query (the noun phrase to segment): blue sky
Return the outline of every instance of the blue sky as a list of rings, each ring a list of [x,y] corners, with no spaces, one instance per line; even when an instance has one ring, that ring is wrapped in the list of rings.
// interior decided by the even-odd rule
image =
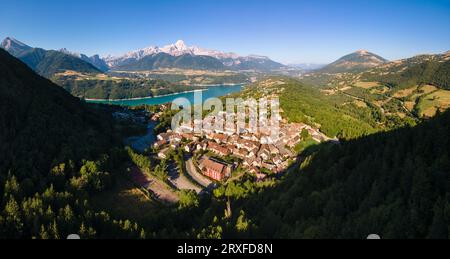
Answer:
[[[89,54],[118,54],[152,45],[166,45],[182,38],[189,45],[194,45],[242,54],[260,54],[285,63],[302,62],[326,63],[359,49],[366,49],[392,60],[424,53],[438,53],[450,50],[450,0],[340,0],[305,0],[150,0],[144,1],[130,0],[126,1],[112,0],[59,0],[24,0],[6,1],[2,0],[0,12],[0,37],[12,36],[30,45],[50,49],[58,49],[65,47],[71,50]]]

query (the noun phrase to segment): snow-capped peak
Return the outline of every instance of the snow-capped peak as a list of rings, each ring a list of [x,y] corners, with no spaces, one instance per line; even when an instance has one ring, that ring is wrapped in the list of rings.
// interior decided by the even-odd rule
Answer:
[[[168,45],[161,48],[161,51],[167,54],[174,56],[179,56],[187,54],[189,54],[193,55],[192,49],[188,47],[183,40],[179,40],[174,44]]]
[[[243,62],[248,61],[256,61],[260,63],[263,63],[271,59],[267,58],[269,57],[253,55],[249,56],[241,56],[235,53],[229,52],[230,53],[220,51],[203,48],[196,46],[189,46],[182,40],[178,40],[176,43],[167,45],[163,47],[159,47],[153,46],[138,50],[130,52],[118,57],[108,56],[104,59],[110,67],[118,66],[141,59],[145,57],[160,53],[164,53],[176,57],[184,55],[201,56],[207,56],[215,58],[220,60],[225,66],[229,66],[238,65]]]
[[[237,59],[241,57],[234,53],[227,53],[219,51],[202,48],[195,46],[190,47],[182,40],[178,40],[176,43],[167,45],[163,47],[159,47],[153,46],[138,50],[127,53],[125,55],[118,57],[108,56],[105,58],[110,64],[117,63],[116,61],[124,60],[133,59],[139,60],[147,56],[153,55],[159,53],[164,53],[168,54],[172,56],[179,56],[188,54],[191,55],[196,55],[209,56],[220,59]]]
[[[177,49],[182,50],[188,50],[188,48],[184,41],[182,40],[178,40],[175,44],[175,47],[176,45]]]

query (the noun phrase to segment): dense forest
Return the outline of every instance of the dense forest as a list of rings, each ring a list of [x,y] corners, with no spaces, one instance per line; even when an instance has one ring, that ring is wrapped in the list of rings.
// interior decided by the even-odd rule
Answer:
[[[360,113],[361,108],[349,106],[351,105],[343,106],[338,105],[343,101],[324,96],[318,89],[301,84],[297,81],[293,80],[287,80],[288,84],[284,86],[286,90],[280,95],[280,104],[285,113],[286,117],[295,122],[303,122],[311,124],[315,123],[319,125],[322,132],[332,137],[347,138],[351,138],[369,134],[375,132],[376,121],[380,115],[364,111]],[[333,98],[347,98],[341,96]]]

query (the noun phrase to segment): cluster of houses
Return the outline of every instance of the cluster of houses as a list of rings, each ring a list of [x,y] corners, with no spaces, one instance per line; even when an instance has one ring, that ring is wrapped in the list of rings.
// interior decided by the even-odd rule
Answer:
[[[186,152],[191,153],[202,151],[208,151],[215,154],[216,157],[232,157],[237,158],[242,161],[241,166],[250,172],[255,174],[260,181],[267,176],[266,172],[280,173],[286,170],[289,165],[289,161],[295,159],[296,155],[292,150],[301,140],[301,132],[306,129],[312,138],[318,142],[329,140],[326,136],[317,130],[308,125],[300,123],[287,123],[279,126],[279,134],[274,138],[270,131],[264,133],[264,128],[257,133],[252,133],[246,130],[238,134],[219,130],[202,130],[202,134],[186,133],[186,129],[179,128],[174,132],[170,130],[157,136],[157,141],[153,146],[159,150],[158,156],[163,159],[166,158],[170,149],[183,148]],[[220,181],[224,180],[231,174],[232,166],[222,161],[204,156],[198,162],[199,167],[204,175],[210,178]]]

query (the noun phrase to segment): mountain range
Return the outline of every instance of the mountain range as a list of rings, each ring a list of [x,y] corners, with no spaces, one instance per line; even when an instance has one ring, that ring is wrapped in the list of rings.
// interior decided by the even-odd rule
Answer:
[[[32,47],[8,36],[0,45],[0,47],[25,63],[39,74],[49,78],[57,73],[69,70],[85,73],[99,73],[107,71],[146,71],[162,69],[186,69],[220,71],[228,70],[237,71],[252,71],[267,72],[280,70],[288,67],[267,57],[254,55],[246,56],[241,56],[235,53],[207,49],[196,46],[187,46],[184,41],[180,40],[173,44],[161,47],[152,46],[114,57],[110,55],[103,58],[98,55],[89,56],[84,54],[70,51],[65,48],[57,50],[48,50]],[[424,55],[401,61],[390,62],[382,57],[366,50],[360,50],[347,55],[328,65],[303,64],[291,65],[289,67],[317,73],[333,74],[344,73],[358,73],[373,69],[387,67],[397,63],[412,66],[415,60],[421,60],[431,55]]]
[[[195,69],[222,70],[226,69],[231,70],[258,70],[263,71],[276,70],[285,67],[283,64],[273,61],[267,57],[254,55],[246,56],[240,56],[235,53],[229,53],[207,49],[195,46],[188,47],[184,41],[180,40],[173,44],[162,47],[153,46],[130,52],[118,57],[109,56],[104,59],[111,69],[128,70],[149,70],[161,68],[178,68],[183,69],[188,68]]]
[[[286,67],[282,64],[274,61],[267,57],[254,55],[246,56],[240,56],[234,53],[229,53],[201,48],[196,46],[188,47],[181,39],[174,44],[161,47],[149,47],[135,51],[130,52],[118,57],[109,56],[102,58],[98,55],[88,56],[84,54],[73,52],[65,48],[58,50],[47,50],[31,47],[11,37],[7,37],[3,41],[0,46],[14,56],[20,59],[40,74],[48,76],[63,70],[72,70],[80,72],[84,72],[97,73],[102,71],[115,70],[133,71],[152,70],[169,68],[182,69],[207,70],[232,70],[239,71],[244,70],[265,71],[276,70]],[[51,57],[58,56],[59,63],[53,64],[52,59],[48,60],[47,53],[51,53]],[[49,66],[53,68],[48,71],[44,70]],[[41,62],[46,65],[41,66]],[[70,68],[70,64],[75,65]]]
[[[66,54],[71,55],[89,63],[90,63],[99,69],[103,71],[108,71],[109,69],[109,67],[105,60],[98,55],[97,54],[90,57],[87,56],[87,55],[75,52],[72,52],[68,50],[65,48],[61,49],[59,51]]]
[[[10,53],[10,54],[19,59],[39,74],[48,78],[57,73],[66,71],[67,70],[72,70],[85,73],[101,73],[100,69],[93,65],[91,61],[86,61],[74,55],[59,51],[51,50],[46,50],[39,48],[33,48],[13,38],[8,37],[0,44],[0,48],[4,49]]]

